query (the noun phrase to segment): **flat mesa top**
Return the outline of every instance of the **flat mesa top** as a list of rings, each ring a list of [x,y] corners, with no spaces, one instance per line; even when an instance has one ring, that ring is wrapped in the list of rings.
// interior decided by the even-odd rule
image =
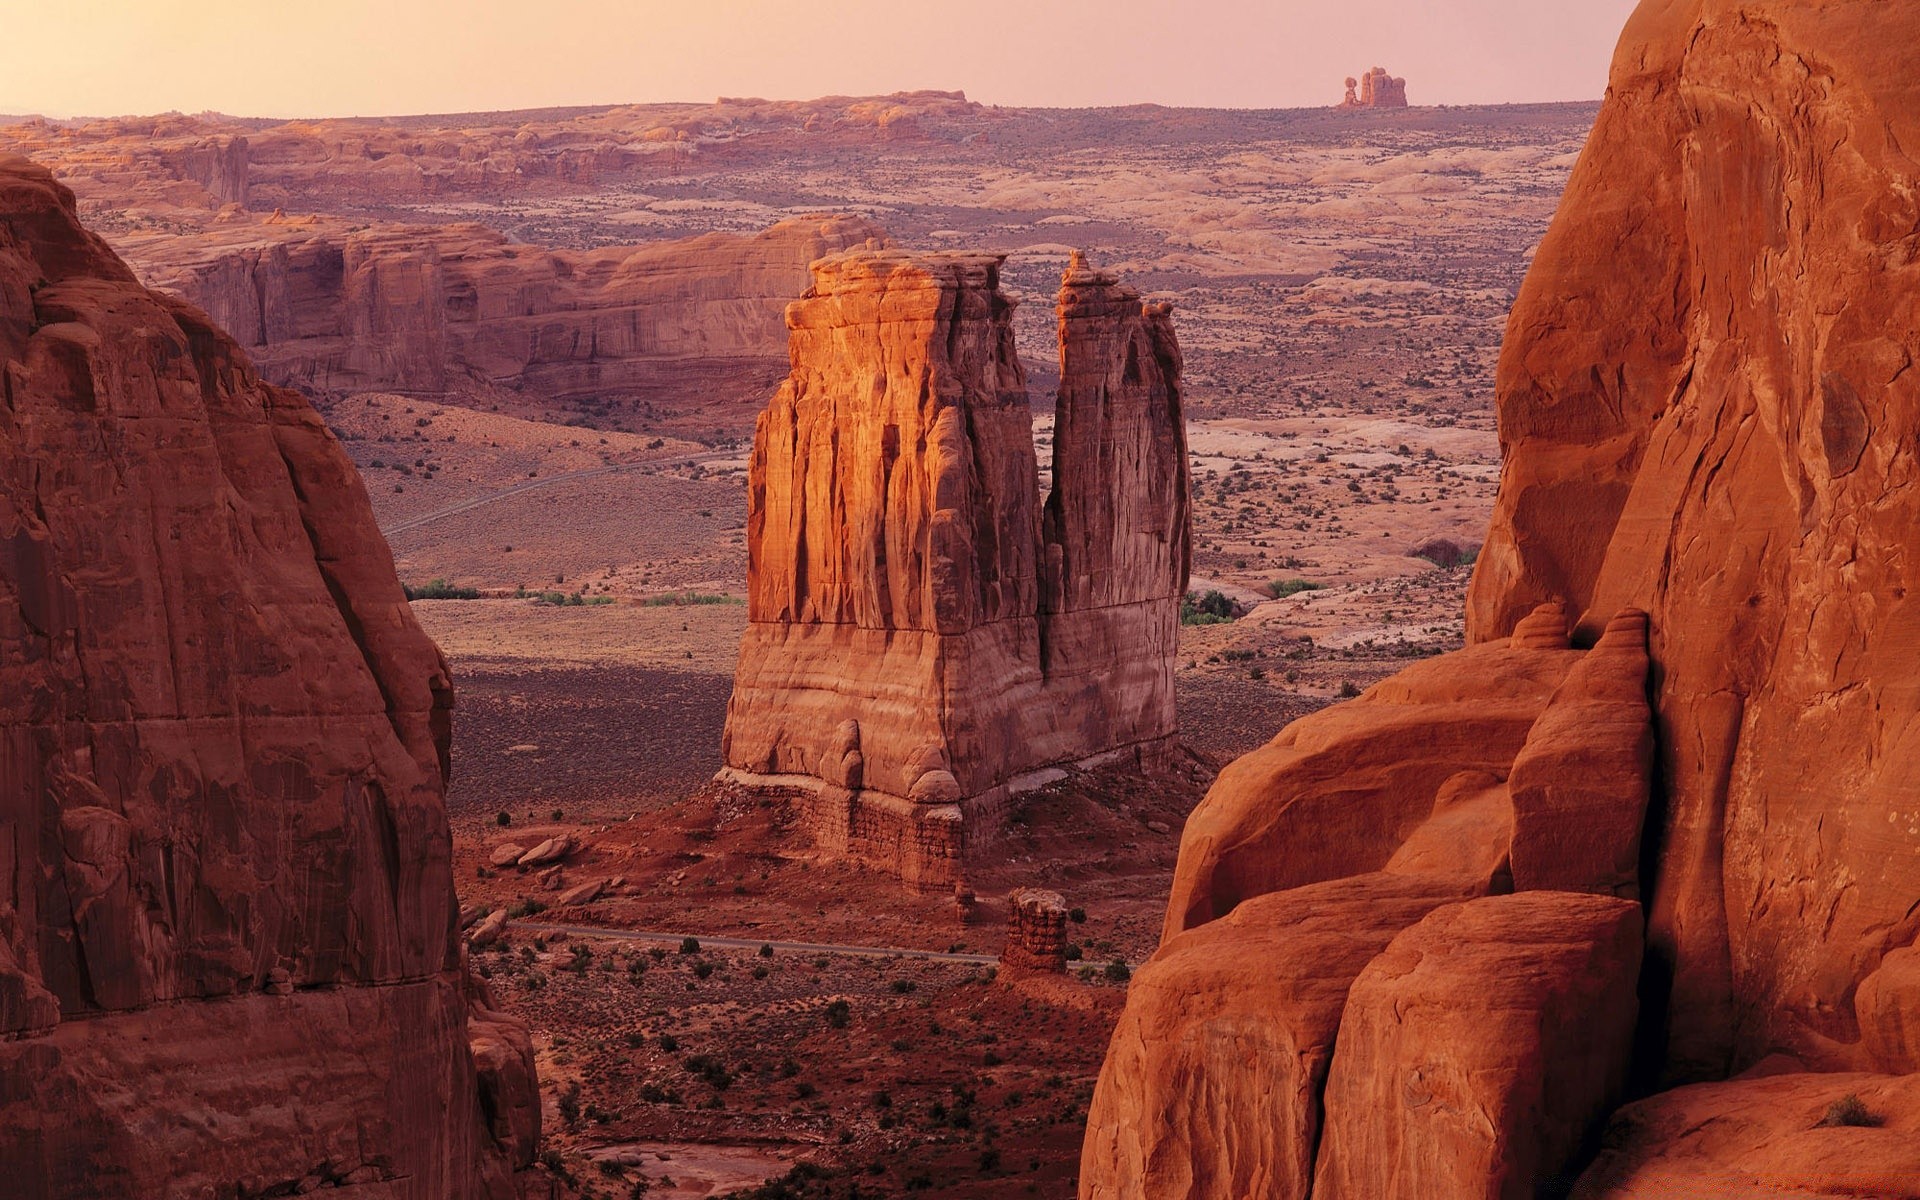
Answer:
[[[1004,253],[958,251],[912,251],[888,248],[861,247],[825,256],[812,262],[811,269],[817,284],[826,285],[839,278],[859,280],[883,279],[903,271],[918,271],[934,277],[958,278],[995,276],[1007,257]]]

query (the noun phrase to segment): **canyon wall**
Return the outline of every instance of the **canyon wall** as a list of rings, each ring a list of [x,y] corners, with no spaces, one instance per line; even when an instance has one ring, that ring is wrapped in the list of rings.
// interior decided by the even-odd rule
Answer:
[[[491,1010],[460,958],[445,806],[452,691],[444,661],[413,620],[353,467],[300,396],[262,383],[236,344],[191,306],[148,290],[76,217],[72,194],[32,163],[6,158],[0,161],[0,857],[0,1151],[10,1195],[36,1200],[287,1194],[322,1187],[369,1200],[513,1197],[515,1168],[531,1163],[539,1128],[531,1052],[524,1027]]]
[[[785,303],[806,288],[813,259],[882,238],[879,228],[858,217],[787,219],[754,236],[720,233],[650,245],[566,251],[518,243],[483,225],[385,226],[351,232],[338,221],[233,220],[214,224],[192,238],[142,236],[125,239],[149,283],[198,305],[242,344],[274,383],[318,390],[442,393],[478,384],[523,390],[551,400],[696,394],[740,377],[757,392],[780,361]]]
[[[1171,314],[1076,258],[1063,279],[1059,302],[1062,383],[1057,409],[1053,491],[1042,505],[1028,398],[996,256],[862,251],[815,263],[813,290],[788,310],[793,371],[758,422],[749,486],[749,620],[725,733],[724,758],[738,779],[799,781],[814,794],[816,832],[827,846],[892,870],[924,888],[950,887],[963,876],[967,843],[990,837],[1011,790],[1033,771],[1108,755],[1165,757],[1176,733],[1172,670],[1188,562],[1186,451]]]
[[[1503,487],[1468,600],[1469,645],[1298,723],[1224,772],[1186,826],[1162,948],[1139,973],[1096,1091],[1082,1165],[1082,1197],[1525,1197],[1550,1187],[1590,1200],[1673,1195],[1904,1195],[1920,1177],[1920,965],[1920,609],[1909,551],[1920,520],[1920,385],[1912,368],[1920,333],[1920,88],[1906,60],[1920,37],[1920,9],[1818,0],[1645,0],[1622,38],[1606,105],[1512,313],[1498,379]],[[1601,1124],[1633,1087],[1642,1098]]]

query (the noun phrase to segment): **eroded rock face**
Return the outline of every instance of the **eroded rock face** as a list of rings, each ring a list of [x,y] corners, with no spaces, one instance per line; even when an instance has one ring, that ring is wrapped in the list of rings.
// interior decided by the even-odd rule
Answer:
[[[39,166],[0,161],[0,634],[0,1030],[0,1151],[16,1196],[163,1198],[336,1184],[365,1197],[507,1196],[538,1135],[530,1049],[518,1023],[488,1014],[489,1068],[476,1072],[443,806],[452,689],[440,654],[414,623],[352,466],[303,399],[260,382],[239,349],[197,310],[149,291],[75,218],[72,197]],[[519,1112],[510,1132],[491,1128],[486,1113]]]
[[[788,310],[793,371],[759,421],[750,476],[749,618],[727,724],[724,759],[742,778],[811,782],[822,841],[932,889],[960,879],[968,839],[988,836],[1019,777],[1043,768],[1110,755],[1165,756],[1176,732],[1172,669],[1188,560],[1186,456],[1178,387],[1179,357],[1168,312],[1076,260],[1061,286],[1062,372],[1053,490],[1042,510],[1026,388],[995,256],[861,251],[816,262],[811,294]]]
[[[1920,927],[1920,694],[1913,668],[1920,618],[1911,548],[1920,506],[1912,444],[1920,431],[1920,374],[1912,370],[1920,293],[1920,195],[1910,148],[1920,141],[1920,106],[1907,64],[1920,27],[1914,6],[1671,0],[1644,4],[1625,32],[1607,104],[1513,312],[1500,371],[1500,427],[1507,460],[1499,502],[1469,601],[1470,638],[1494,640],[1541,599],[1565,600],[1588,636],[1624,605],[1650,613],[1665,812],[1652,897],[1651,956],[1674,977],[1668,1019],[1670,1075],[1712,1078],[1781,1050],[1819,1067],[1912,1068],[1863,1038],[1854,989]]]
[[[1444,907],[1405,931],[1362,971],[1349,994],[1324,1094],[1324,1115],[1313,1194],[1316,1200],[1429,1200],[1440,1197],[1534,1200],[1540,1183],[1566,1169],[1625,1090],[1635,1024],[1643,922],[1639,904],[1611,898],[1538,890]]]
[[[1721,1076],[1756,1063],[1790,1074],[1681,1088],[1623,1110],[1581,1197],[1905,1195],[1920,1177],[1911,1156],[1914,1075],[1800,1073],[1808,1070],[1915,1071],[1920,887],[1920,691],[1912,671],[1920,604],[1909,598],[1920,390],[1912,364],[1920,303],[1920,173],[1905,148],[1920,142],[1920,100],[1903,57],[1920,37],[1920,10],[1818,1],[1646,0],[1626,31],[1601,120],[1514,310],[1500,373],[1503,491],[1469,599],[1470,648],[1398,675],[1356,702],[1303,721],[1223,774],[1187,828],[1162,954],[1212,930],[1216,962],[1231,962],[1239,915],[1377,867],[1516,890],[1513,903],[1647,907],[1650,918],[1635,1065],[1648,1077]],[[1329,1194],[1408,1195],[1463,1197],[1531,1194],[1624,1069],[1624,961],[1572,997],[1555,992],[1563,971],[1471,983],[1475,959],[1549,962],[1568,942],[1545,931],[1518,938],[1466,919],[1470,905],[1436,914],[1432,961],[1389,952],[1349,998],[1337,1043],[1351,1055],[1326,1104],[1349,1113],[1325,1141]],[[1143,1196],[1225,1194],[1241,1183],[1238,1147],[1274,1136],[1275,1114],[1241,1084],[1243,1053],[1225,1042],[1155,1075],[1128,1041],[1115,1041],[1089,1132],[1082,1195],[1097,1195],[1162,1148]],[[1418,1014],[1431,991],[1435,1025],[1463,1013],[1518,1016],[1532,1060],[1494,1061],[1474,1029],[1417,1040],[1392,1028]],[[1457,1140],[1445,1105],[1392,1106],[1394,1085],[1421,1056],[1419,1094],[1453,1082],[1491,1143]],[[1267,970],[1188,965],[1188,993],[1262,995]],[[1239,1097],[1207,1111],[1219,1132],[1198,1136],[1160,1100],[1172,1084]],[[1145,1013],[1170,1008],[1183,985],[1165,959],[1153,991],[1129,1000]],[[1525,1132],[1505,1118],[1548,1090],[1579,1103],[1571,1116],[1533,1107]],[[1576,651],[1539,640],[1551,613],[1570,614]],[[1170,1128],[1144,1156],[1119,1135],[1155,1121]],[[1853,1095],[1880,1124],[1822,1118]]]
[[[350,227],[336,220],[306,222],[242,218],[210,226],[194,239],[129,238],[147,281],[197,304],[238,339],[273,382],[328,391],[392,390],[433,394],[476,384],[528,390],[553,400],[608,396],[653,397],[675,389],[745,385],[758,391],[782,360],[785,303],[805,289],[812,260],[884,237],[876,225],[855,217],[796,218],[754,235],[720,233],[651,245],[561,251],[515,242],[481,225]]]
[[[1067,966],[1065,929],[1069,914],[1065,899],[1056,892],[1032,888],[1017,888],[1009,894],[1007,938],[1000,957],[1000,967],[1003,973],[1065,974]]]
[[[1672,1197],[1711,1197],[1732,1200],[1820,1200],[1867,1196],[1901,1197],[1913,1195],[1920,1176],[1920,1075],[1894,1076],[1853,1073],[1793,1073],[1682,1087],[1623,1108],[1607,1130],[1603,1151],[1571,1192],[1573,1200],[1667,1200]],[[1845,1124],[1835,1118],[1849,1109],[1861,1124]]]

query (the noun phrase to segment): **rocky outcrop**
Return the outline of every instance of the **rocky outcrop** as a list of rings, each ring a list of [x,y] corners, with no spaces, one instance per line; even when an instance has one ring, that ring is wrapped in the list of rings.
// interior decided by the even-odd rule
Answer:
[[[516,242],[483,225],[385,226],[354,231],[337,221],[238,220],[215,225],[193,238],[128,237],[125,248],[138,258],[147,281],[199,305],[248,349],[270,380],[330,393],[377,390],[435,394],[480,385],[523,390],[554,401],[615,398],[640,400],[716,387],[761,386],[783,361],[785,304],[807,287],[810,261],[882,237],[877,227],[858,217],[821,217],[786,220],[754,236],[719,233],[679,241],[568,252]]]
[[[1462,1196],[1533,1200],[1541,1182],[1563,1174],[1625,1090],[1634,1032],[1643,922],[1638,904],[1623,900],[1537,890],[1442,908],[1398,936],[1359,976],[1349,993],[1327,1082],[1313,1196],[1318,1200],[1418,1200]]]
[[[816,262],[812,292],[788,310],[793,371],[758,423],[749,487],[749,618],[725,732],[724,759],[737,779],[803,784],[815,797],[814,826],[823,844],[940,890],[960,880],[969,841],[990,837],[1009,794],[1044,768],[1108,756],[1164,757],[1176,732],[1172,669],[1188,560],[1187,475],[1177,347],[1166,305],[1151,304],[1076,258],[1060,296],[1062,379],[1052,495],[1041,505],[1028,399],[996,256],[860,251]]]
[[[1920,171],[1904,148],[1920,142],[1920,102],[1899,57],[1920,37],[1920,11],[1813,1],[1646,0],[1626,31],[1599,124],[1514,309],[1500,369],[1500,427],[1506,458],[1498,509],[1469,594],[1469,649],[1396,675],[1356,702],[1307,719],[1225,772],[1187,826],[1164,942],[1120,1030],[1176,1005],[1173,996],[1263,995],[1270,966],[1227,971],[1183,958],[1180,947],[1209,934],[1216,963],[1232,962],[1242,913],[1366,871],[1442,872],[1529,904],[1645,906],[1648,922],[1633,1066],[1642,1082],[1771,1073],[1665,1093],[1623,1110],[1576,1196],[1905,1194],[1919,1177],[1909,1151],[1915,1062],[1920,898],[1920,699],[1910,670],[1920,622],[1908,547],[1920,513],[1913,446],[1920,433],[1913,316],[1920,303]],[[1545,1183],[1624,1076],[1625,940],[1570,994],[1563,968],[1507,975],[1476,963],[1548,963],[1570,943],[1548,930],[1511,938],[1468,905],[1436,912],[1433,937],[1411,932],[1346,999],[1318,1194],[1520,1196]],[[1228,1038],[1145,1070],[1135,1040],[1120,1037],[1109,1054],[1083,1159],[1082,1195],[1295,1194],[1244,1184],[1243,1146],[1274,1137],[1276,1114],[1241,1083],[1246,1054]],[[1207,1109],[1203,1136],[1164,1098],[1169,1087],[1239,1097]],[[1457,1135],[1446,1086],[1474,1113],[1478,1142]],[[1554,613],[1572,625],[1572,650],[1540,636]],[[1517,1022],[1497,1050],[1482,1043],[1510,1014]],[[1550,1093],[1574,1106],[1558,1114],[1525,1098]],[[1473,1028],[1444,1028],[1456,1009]]]
[[[530,1047],[516,1022],[486,1013],[487,1067],[475,1068],[475,1013],[460,955],[444,806],[451,692],[444,661],[414,622],[352,466],[303,399],[260,382],[240,350],[199,311],[149,291],[76,219],[72,196],[39,167],[11,158],[0,165],[0,644],[0,1035],[0,1151],[11,1194],[33,1199],[292,1193],[326,1185],[363,1197],[507,1197],[537,1135]]]
[[[1912,687],[1912,649],[1920,632],[1920,576],[1908,553],[1920,507],[1910,447],[1920,428],[1913,313],[1920,296],[1918,173],[1907,150],[1920,135],[1920,102],[1888,57],[1920,35],[1920,13],[1906,7],[1695,0],[1644,5],[1626,31],[1606,108],[1513,312],[1499,376],[1504,483],[1469,601],[1470,637],[1491,641],[1543,597],[1566,601],[1586,632],[1627,604],[1651,614],[1663,803],[1650,953],[1673,984],[1665,1018],[1672,1078],[1714,1078],[1781,1050],[1822,1068],[1887,1067],[1864,1037],[1854,1001],[1857,986],[1920,931],[1920,695]]]
[[[1064,974],[1067,968],[1066,929],[1069,914],[1064,897],[1055,892],[1031,888],[1019,888],[1010,893],[1008,900],[1008,925],[1006,943],[999,958],[1003,974]]]
[[[1673,1197],[1711,1197],[1732,1200],[1815,1200],[1912,1196],[1920,1179],[1920,1078],[1854,1073],[1795,1073],[1681,1087],[1624,1108],[1609,1126],[1602,1151],[1571,1192],[1572,1200],[1668,1200]]]
[[[1364,108],[1408,108],[1405,78],[1391,77],[1384,68],[1375,66],[1357,80],[1351,77],[1345,80],[1346,93],[1344,99],[1337,107],[1345,109]]]

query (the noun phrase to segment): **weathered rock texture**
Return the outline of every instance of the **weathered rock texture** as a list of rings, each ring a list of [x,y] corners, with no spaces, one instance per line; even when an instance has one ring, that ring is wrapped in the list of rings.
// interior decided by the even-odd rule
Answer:
[[[1082,1169],[1082,1196],[1298,1196],[1296,1177],[1247,1177],[1250,1151],[1282,1162],[1303,1135],[1243,1084],[1248,1051],[1224,1036],[1207,1050],[1142,1052],[1134,1032],[1191,1003],[1227,1008],[1266,994],[1275,966],[1320,948],[1288,934],[1261,950],[1246,918],[1340,877],[1448,877],[1531,904],[1646,905],[1649,921],[1634,1064],[1645,1079],[1721,1078],[1747,1068],[1893,1073],[1920,1070],[1920,683],[1920,607],[1910,550],[1920,519],[1920,372],[1913,371],[1920,306],[1920,93],[1907,60],[1920,38],[1920,8],[1823,0],[1646,0],[1626,31],[1601,119],[1514,309],[1500,370],[1503,490],[1469,598],[1469,649],[1405,671],[1353,703],[1305,719],[1225,772],[1187,825],[1162,950],[1141,974],[1097,1092]],[[1475,962],[1566,962],[1564,934],[1478,923],[1469,905],[1443,910],[1386,955],[1345,1004],[1319,1194],[1472,1197],[1532,1194],[1623,1079],[1627,933],[1571,991],[1563,968],[1515,978]],[[1587,1197],[1904,1195],[1914,1193],[1912,1076],[1790,1074],[1666,1093],[1626,1110],[1578,1194]],[[1819,1126],[1825,1106],[1856,1090],[1885,1129]],[[1476,1114],[1478,1147],[1454,1128],[1447,1086]],[[1189,1119],[1173,1094],[1214,1096]],[[1498,1048],[1482,1042],[1511,1015],[1518,1025]]]
[[[721,233],[655,244],[569,251],[513,242],[484,225],[386,226],[354,231],[338,221],[295,222],[241,218],[212,225],[193,238],[127,238],[148,282],[200,306],[241,343],[273,382],[319,390],[442,393],[477,384],[524,390],[554,401],[614,397],[643,399],[725,386],[738,375],[760,389],[782,360],[785,305],[809,285],[808,266],[814,259],[882,238],[879,228],[859,217],[788,219],[756,235]]]
[[[1357,80],[1350,77],[1345,81],[1346,95],[1338,108],[1408,108],[1405,78],[1391,77],[1384,68],[1376,66]]]
[[[1006,941],[1000,957],[1001,971],[1017,975],[1022,973],[1061,974],[1066,971],[1066,926],[1069,914],[1064,897],[1055,892],[1021,887],[1008,896],[1008,927]]]
[[[1868,1197],[1906,1198],[1920,1193],[1920,1075],[1892,1076],[1852,1073],[1797,1073],[1681,1087],[1621,1109],[1607,1132],[1603,1151],[1572,1192],[1573,1200],[1668,1200],[1697,1197],[1719,1200],[1805,1200]],[[1864,1125],[1833,1124],[1834,1106],[1857,1100]]]
[[[1623,605],[1651,614],[1664,808],[1652,905],[1651,955],[1674,980],[1667,1016],[1671,1076],[1714,1077],[1780,1050],[1822,1067],[1882,1067],[1855,1014],[1855,988],[1920,929],[1920,701],[1913,664],[1920,637],[1920,568],[1910,555],[1920,504],[1913,444],[1920,431],[1920,373],[1913,369],[1920,318],[1919,101],[1907,53],[1920,37],[1920,11],[1909,5],[1668,0],[1644,4],[1626,31],[1604,111],[1512,315],[1498,387],[1507,469],[1469,602],[1470,637],[1490,641],[1543,598],[1565,601],[1588,633]]]
[[[469,994],[457,942],[444,792],[451,695],[445,664],[412,619],[353,468],[303,399],[261,383],[238,348],[197,310],[149,291],[75,217],[72,196],[37,166],[9,158],[0,174],[0,758],[0,1150],[9,1194],[30,1198],[261,1195],[331,1184],[370,1198],[507,1197],[538,1136],[531,1058],[525,1031]]]
[[[1108,756],[1164,757],[1176,733],[1172,664],[1188,564],[1187,459],[1178,385],[1180,360],[1167,306],[1150,303],[1075,259],[1060,291],[1061,369],[1053,491],[1041,505],[1027,394],[995,256],[863,251],[816,262],[814,290],[788,310],[793,371],[759,421],[749,483],[749,618],[725,734],[724,761],[744,778],[810,782],[822,842],[933,889],[959,880],[969,840],[990,836],[1010,791],[1041,769]]]
[[[1561,1174],[1624,1092],[1635,1024],[1643,921],[1638,904],[1614,898],[1539,891],[1493,897],[1441,909],[1404,932],[1362,971],[1349,994],[1324,1095],[1325,1114],[1313,1195],[1317,1200],[1410,1200],[1470,1196],[1499,1200],[1534,1200],[1540,1181]]]

